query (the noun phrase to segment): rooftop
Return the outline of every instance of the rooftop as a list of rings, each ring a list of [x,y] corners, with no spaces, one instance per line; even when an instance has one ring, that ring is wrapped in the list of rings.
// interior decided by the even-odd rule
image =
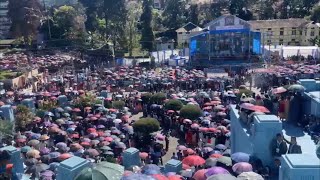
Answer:
[[[264,20],[260,20],[248,21],[248,22],[252,27],[253,29],[268,28],[286,28],[295,27],[299,27],[309,24],[310,22],[305,19],[299,18],[293,18],[289,19],[282,19]]]

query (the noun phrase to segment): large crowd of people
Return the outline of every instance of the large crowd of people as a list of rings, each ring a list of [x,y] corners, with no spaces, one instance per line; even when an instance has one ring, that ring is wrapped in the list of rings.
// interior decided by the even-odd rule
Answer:
[[[271,86],[261,92],[249,92],[248,87],[235,83],[245,78],[243,76],[216,78],[207,78],[203,71],[191,69],[164,67],[153,69],[138,67],[120,67],[105,69],[101,68],[85,69],[76,75],[71,72],[47,77],[47,83],[39,83],[36,92],[28,92],[21,90],[7,91],[5,95],[1,97],[0,106],[8,104],[15,108],[17,115],[22,100],[28,98],[33,99],[35,106],[35,114],[29,122],[16,127],[13,137],[2,137],[1,146],[12,145],[20,149],[23,157],[25,172],[31,179],[55,180],[59,163],[73,156],[81,157],[91,162],[93,166],[105,161],[119,164],[123,163],[122,152],[129,147],[134,147],[140,150],[141,165],[128,168],[120,178],[125,180],[138,179],[162,180],[187,179],[199,180],[230,179],[271,179],[278,176],[280,163],[278,156],[288,153],[303,153],[294,136],[290,141],[285,140],[282,134],[278,134],[271,146],[270,151],[275,158],[275,163],[273,167],[268,166],[258,158],[242,152],[231,153],[230,141],[231,131],[229,108],[232,104],[236,105],[240,113],[240,120],[246,126],[250,127],[253,122],[252,118],[258,114],[274,114],[284,121],[290,119],[289,110],[293,99],[299,95],[304,90],[298,87],[291,89]],[[153,133],[148,144],[135,133],[134,124],[141,117],[150,117],[156,119],[160,125],[160,130]],[[200,109],[202,114],[192,119],[182,117],[179,110],[169,109],[164,104],[172,100],[179,100],[185,105],[191,105]],[[316,138],[320,133],[319,119],[310,120],[296,117],[293,123],[303,127]],[[2,151],[0,157],[0,178],[18,178],[19,175],[10,173],[13,167],[7,162],[10,158],[6,151]],[[169,159],[181,160],[183,164],[183,171],[176,173],[164,173],[160,167]],[[144,96],[147,92],[152,95],[163,93],[166,97],[157,102],[147,101]],[[61,95],[65,95],[68,100],[62,104],[57,98]],[[294,78],[289,81],[283,81],[281,85],[289,85],[295,83]],[[171,137],[178,138],[178,145],[170,141]],[[120,101],[125,104],[116,105]]]

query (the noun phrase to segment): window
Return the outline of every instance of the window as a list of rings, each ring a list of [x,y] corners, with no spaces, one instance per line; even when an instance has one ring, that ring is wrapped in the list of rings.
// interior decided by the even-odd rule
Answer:
[[[296,30],[292,30],[292,35],[296,35]]]
[[[178,32],[178,34],[182,34],[182,32]]]
[[[293,39],[290,41],[295,42],[295,39]]]
[[[301,36],[303,33],[300,29],[300,32],[299,30]]]
[[[268,31],[271,31],[272,29],[273,28],[268,28]]]
[[[256,29],[256,31],[260,31],[260,29]]]
[[[279,45],[283,45],[283,39],[280,39],[279,41]]]
[[[171,49],[171,45],[168,45],[168,49]]]
[[[186,32],[186,34],[190,34],[190,32]]]
[[[313,31],[311,31],[310,34],[310,36],[315,36],[315,32]]]
[[[285,28],[281,28],[279,29],[283,31],[284,29]]]
[[[280,35],[283,36],[284,35],[284,31],[280,31]]]
[[[268,42],[266,43],[271,44],[271,40],[270,39],[266,41]]]

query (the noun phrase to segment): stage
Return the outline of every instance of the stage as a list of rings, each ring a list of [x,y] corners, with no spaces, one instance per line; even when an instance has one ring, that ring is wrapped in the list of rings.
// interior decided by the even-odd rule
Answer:
[[[259,61],[259,58],[261,54],[261,33],[259,32],[252,31],[249,24],[245,21],[233,16],[223,16],[215,20],[207,25],[207,31],[204,32],[195,36],[191,37],[190,42],[190,61],[192,65],[197,66],[220,65],[227,64],[250,63]]]

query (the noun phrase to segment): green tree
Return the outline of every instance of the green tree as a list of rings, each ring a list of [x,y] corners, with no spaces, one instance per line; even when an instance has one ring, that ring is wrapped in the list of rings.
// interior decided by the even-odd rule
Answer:
[[[146,104],[150,103],[152,95],[151,93],[143,93],[141,96],[141,98],[143,102],[144,103]]]
[[[125,33],[127,17],[126,1],[124,0],[104,0],[103,3],[103,7],[102,14],[104,15],[105,23],[106,27],[105,27],[107,39],[110,37],[114,46],[116,50],[120,50],[126,48],[127,44]]]
[[[8,136],[12,136],[14,131],[14,124],[11,122],[7,120],[0,120],[0,141],[4,138]]]
[[[158,93],[154,94],[151,98],[151,102],[157,104],[163,104],[163,102],[166,98],[166,95],[163,93]]]
[[[186,23],[186,4],[185,0],[169,0],[166,2],[166,6],[163,13],[164,20],[163,22],[164,26],[170,29],[174,29],[175,30],[179,28],[184,24]]]
[[[128,16],[126,30],[126,37],[128,37],[128,44],[129,56],[132,56],[133,52],[133,49],[138,48],[139,48],[140,43],[139,42],[139,36],[138,27],[137,29],[139,19],[142,13],[142,8],[140,3],[132,1],[133,2],[128,2],[127,6]]]
[[[320,6],[316,6],[312,11],[310,19],[315,22],[320,23]]]
[[[180,116],[184,118],[194,120],[200,117],[202,113],[202,112],[199,106],[195,105],[185,105],[180,111]]]
[[[11,25],[10,30],[11,33],[14,38],[18,38],[22,37],[24,41],[25,44],[30,44],[37,34],[38,30],[38,28],[40,25],[40,21],[42,14],[42,7],[39,1],[40,0],[9,0],[8,11],[8,15],[11,21]]]
[[[123,101],[114,101],[113,103],[112,101],[112,106],[113,108],[121,110],[122,109],[125,107],[125,102]]]
[[[102,2],[102,0],[79,0],[79,1],[85,8],[86,17],[87,17],[85,24],[86,28],[86,30],[93,32],[97,30],[98,26],[98,17],[99,7],[101,6]]]
[[[82,36],[83,36],[85,30],[84,19],[84,12],[79,8],[81,7],[77,8],[70,6],[68,6],[64,5],[55,10],[53,15],[54,27],[55,29],[56,27],[56,31],[61,33],[61,34],[60,38],[69,39],[69,40],[83,38]]]
[[[261,1],[260,10],[260,15],[259,19],[262,20],[266,20],[271,19],[275,16],[274,15],[275,12],[273,7],[274,1],[272,0],[264,0],[266,1]]]
[[[26,126],[27,125],[31,123],[34,117],[33,113],[30,110],[30,109],[23,105],[18,105],[16,111],[15,118],[15,122],[16,128],[22,129],[20,128],[24,129]]]
[[[196,25],[200,24],[199,23],[199,12],[198,5],[196,4],[192,4],[191,6],[190,4],[189,10],[189,14],[188,21],[194,23]]]
[[[243,8],[247,6],[246,1],[248,0],[231,0],[230,3],[229,9],[230,13],[234,15],[238,15]]]
[[[179,100],[170,100],[165,104],[165,108],[168,110],[171,110],[178,111],[183,107],[183,103]]]
[[[149,134],[157,131],[161,128],[160,127],[159,121],[153,118],[143,118],[137,121],[133,124],[134,132],[143,134],[144,135],[149,135]]]
[[[142,47],[142,49],[146,50],[151,51],[153,50],[154,36],[152,26],[152,18],[153,20],[152,13],[152,0],[143,0],[143,5],[142,3],[143,11],[140,18],[141,34],[141,38],[140,42]]]

